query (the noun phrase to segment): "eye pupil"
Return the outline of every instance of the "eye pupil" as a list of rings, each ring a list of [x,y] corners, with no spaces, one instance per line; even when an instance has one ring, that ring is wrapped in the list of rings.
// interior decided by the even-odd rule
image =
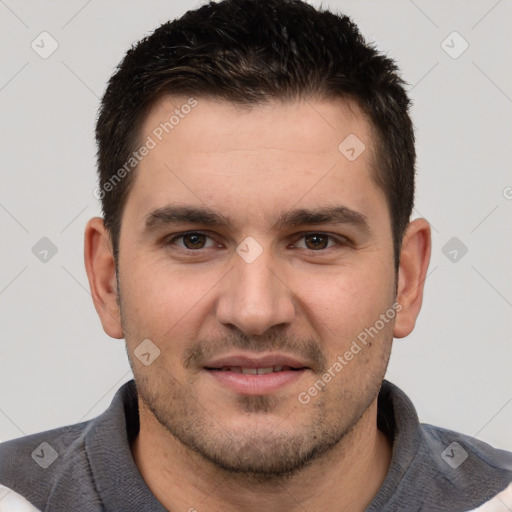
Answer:
[[[318,249],[325,248],[328,238],[325,236],[317,234],[312,234],[314,235],[309,235],[305,237],[307,242],[308,248],[313,249],[313,250]],[[312,247],[309,247],[308,239],[309,241],[313,240],[317,241],[313,243]],[[316,243],[320,240],[320,244]],[[323,244],[322,242],[323,239]]]
[[[183,241],[186,247],[190,249],[194,249],[201,248],[196,246],[200,246],[204,244],[204,239],[205,235],[191,233],[193,234],[189,234],[183,235]],[[186,240],[191,241],[191,244],[188,244]],[[193,245],[190,248],[189,245]]]

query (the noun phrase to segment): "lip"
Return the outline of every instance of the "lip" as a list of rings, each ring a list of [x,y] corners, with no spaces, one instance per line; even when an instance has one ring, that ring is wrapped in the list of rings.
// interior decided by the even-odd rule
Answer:
[[[213,379],[217,384],[238,394],[247,395],[264,395],[276,392],[289,386],[301,379],[308,370],[304,368],[299,370],[285,370],[277,372],[256,375],[239,373],[228,371],[223,371],[203,369],[203,371]]]
[[[238,394],[249,395],[263,395],[274,393],[291,385],[301,379],[310,368],[304,361],[289,355],[280,353],[260,354],[242,354],[238,353],[220,357],[207,362],[202,370],[217,384]],[[283,370],[276,372],[255,375],[251,374],[238,373],[233,371],[223,371],[217,369],[224,367],[263,368],[273,367],[278,366],[296,368],[292,370]]]

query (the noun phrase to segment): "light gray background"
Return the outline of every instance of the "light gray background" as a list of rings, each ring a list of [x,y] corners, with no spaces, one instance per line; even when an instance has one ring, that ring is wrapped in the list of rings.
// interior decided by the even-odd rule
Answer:
[[[0,93],[2,135],[0,211],[2,256],[0,268],[0,441],[92,418],[104,410],[121,384],[132,378],[122,340],[112,340],[104,333],[91,301],[83,261],[83,234],[86,221],[101,212],[92,192],[96,184],[94,126],[99,100],[114,69],[129,46],[167,20],[200,3],[178,1],[62,1],[30,2],[0,0],[0,32],[1,36]],[[433,230],[433,251],[423,309],[413,335],[395,342],[387,378],[402,387],[414,401],[421,420],[463,432],[512,451],[512,352],[510,343],[512,296],[512,199],[511,151],[512,141],[512,35],[507,20],[512,19],[512,1],[365,1],[323,2],[352,16],[366,36],[397,61],[410,86],[417,137],[418,171],[416,213],[430,220]],[[43,30],[49,32],[60,46],[48,59],[42,59],[30,46]],[[469,48],[455,60],[440,45],[455,30],[469,43]],[[57,254],[44,264],[32,254],[32,246],[46,236],[59,248]],[[454,235],[466,245],[469,251],[454,264],[441,250]],[[462,47],[462,41],[452,36],[446,42],[456,54]]]

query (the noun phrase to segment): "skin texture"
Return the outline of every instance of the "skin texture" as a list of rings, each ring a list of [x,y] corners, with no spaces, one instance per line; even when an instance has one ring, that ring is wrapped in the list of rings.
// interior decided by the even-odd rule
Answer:
[[[356,106],[344,100],[312,100],[260,105],[250,109],[199,97],[196,105],[140,162],[123,214],[117,280],[111,242],[100,218],[90,219],[85,231],[85,261],[94,303],[107,335],[124,339],[139,392],[140,431],[132,447],[133,458],[153,494],[170,510],[316,510],[364,510],[381,487],[391,460],[391,443],[376,427],[377,397],[386,370],[393,338],[409,335],[419,313],[430,254],[430,228],[424,219],[410,222],[403,242],[397,283],[394,265],[390,217],[385,196],[373,179],[375,160],[370,127]],[[269,393],[244,394],[220,384],[204,367],[213,358],[237,353],[262,355],[279,353],[297,357],[308,368],[291,382]],[[232,220],[229,228],[185,222],[145,230],[145,221],[150,212],[170,204],[212,209]],[[367,229],[356,223],[275,226],[281,212],[342,205],[366,217]],[[307,404],[298,401],[350,347],[355,338],[395,306],[400,310],[345,364]],[[142,126],[142,142],[188,98],[164,98],[153,107]],[[349,134],[355,134],[367,147],[359,157],[350,162],[337,148]],[[133,352],[147,338],[161,351],[158,357],[146,367]],[[262,251],[250,264],[235,250],[248,236],[255,240]],[[171,240],[173,235],[192,230],[200,231],[197,238]]]

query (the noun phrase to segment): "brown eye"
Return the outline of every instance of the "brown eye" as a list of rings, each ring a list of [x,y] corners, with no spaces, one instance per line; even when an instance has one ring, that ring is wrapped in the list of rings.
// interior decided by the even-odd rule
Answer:
[[[324,249],[328,246],[329,238],[327,235],[319,234],[310,234],[312,235],[307,235],[303,238],[306,240],[306,244],[307,248],[313,250]]]
[[[177,245],[181,248],[187,250],[199,250],[213,246],[211,241],[209,246],[207,243],[208,239],[212,239],[207,235],[200,232],[189,232],[185,233],[178,234],[170,238],[166,244],[167,245]],[[181,245],[179,242],[181,239]]]
[[[185,246],[189,249],[201,249],[205,242],[205,235],[196,233],[191,233],[193,234],[187,234],[183,236],[183,241]]]
[[[341,246],[345,245],[344,241],[344,237],[337,237],[324,233],[314,232],[312,233],[302,233],[300,238],[297,243],[294,244],[294,247],[311,251],[321,252],[327,249],[330,249],[335,246]]]

